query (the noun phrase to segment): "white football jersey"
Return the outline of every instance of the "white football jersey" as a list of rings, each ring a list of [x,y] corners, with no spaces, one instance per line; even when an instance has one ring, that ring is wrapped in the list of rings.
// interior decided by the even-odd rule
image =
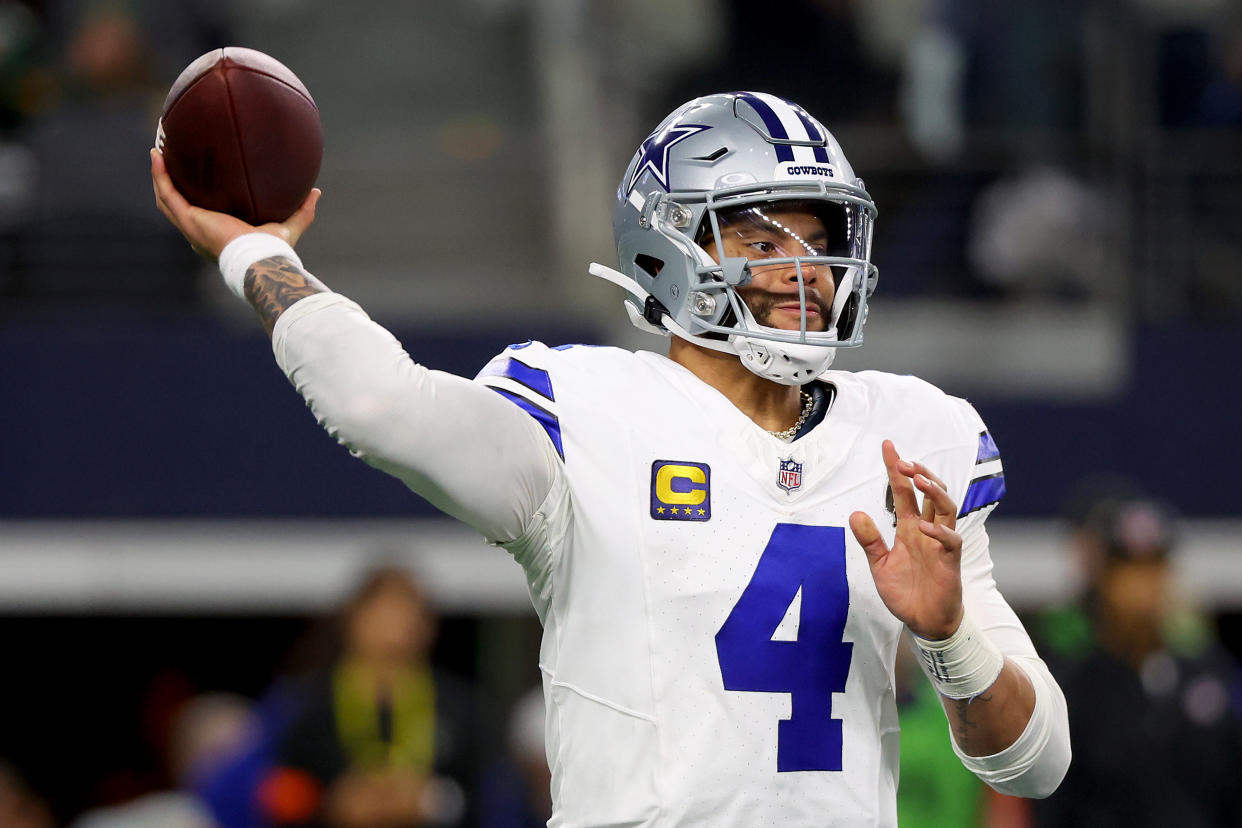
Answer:
[[[880,442],[891,438],[903,458],[922,461],[944,480],[961,511],[957,528],[966,539],[962,571],[967,609],[988,628],[988,609],[999,609],[1013,640],[996,642],[1007,652],[1035,653],[992,585],[982,520],[1005,491],[999,455],[973,407],[918,379],[871,372],[828,372],[819,380],[835,387],[835,398],[824,420],[792,444],[772,436],[685,368],[659,355],[585,346],[556,348],[532,342],[505,350],[477,378],[521,407],[541,424],[562,461],[560,475],[525,535],[506,546],[525,569],[544,629],[541,662],[548,705],[548,754],[553,774],[554,826],[895,826],[898,747],[892,666],[901,628],[876,593],[865,555],[847,527],[851,512],[867,511],[891,540],[894,529]]]

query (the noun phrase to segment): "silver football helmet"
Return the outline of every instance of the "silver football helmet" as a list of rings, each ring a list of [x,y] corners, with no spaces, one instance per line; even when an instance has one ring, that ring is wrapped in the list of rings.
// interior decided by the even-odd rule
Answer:
[[[641,329],[680,337],[712,349],[738,355],[750,371],[788,386],[805,384],[827,369],[838,348],[861,345],[867,300],[877,281],[877,269],[870,261],[871,232],[876,209],[833,136],[800,106],[766,93],[738,92],[697,98],[679,107],[641,144],[619,184],[613,222],[621,272],[593,263],[590,272],[622,286],[629,294],[624,303],[632,321]],[[738,291],[750,283],[756,271],[780,265],[797,281],[796,304],[792,292],[781,310],[800,320],[796,331],[769,325],[770,307],[756,315]],[[818,299],[810,275],[831,273],[834,289],[830,307]],[[767,243],[750,243],[756,232],[766,233]],[[789,227],[788,215],[803,216],[797,228]]]

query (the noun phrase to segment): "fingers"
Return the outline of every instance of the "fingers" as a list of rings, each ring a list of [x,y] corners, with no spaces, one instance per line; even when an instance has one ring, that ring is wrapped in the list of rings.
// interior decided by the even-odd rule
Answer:
[[[315,220],[318,201],[322,194],[320,188],[313,188],[297,211],[283,223],[288,234],[287,241],[292,245],[296,245],[299,239]]]
[[[888,554],[889,550],[885,543],[879,530],[871,517],[864,512],[858,511],[851,514],[849,520],[851,530],[859,544],[872,562],[879,560]]]
[[[914,484],[924,495],[924,502],[922,514],[923,520],[930,521],[947,526],[951,529],[955,527],[956,509],[956,504],[944,488],[942,484],[922,474],[916,474],[913,479]]]
[[[152,148],[150,151],[152,183],[156,206],[164,216],[175,223],[174,219],[164,200],[161,196],[161,178],[167,178],[162,156],[158,150]]]
[[[910,471],[910,476],[917,474],[921,474],[935,483],[943,489],[947,490],[946,484],[936,475],[921,462],[903,461]]]
[[[886,439],[882,444],[882,454],[889,477],[889,484],[893,493],[894,511],[898,520],[918,516],[919,510],[910,478],[913,474],[912,464],[901,459],[892,441]]]
[[[924,464],[901,459],[892,441],[887,440],[882,443],[882,453],[889,476],[889,483],[893,492],[894,510],[898,520],[914,517],[946,525],[950,528],[955,527],[956,505],[947,492],[947,487],[940,478],[930,471]],[[917,487],[924,496],[923,505],[921,511],[913,490]]]
[[[164,214],[180,227],[179,216],[189,209],[189,204],[176,189],[166,169],[162,155],[156,148],[151,148],[150,153],[153,184],[157,205]]]
[[[948,526],[943,524],[926,520],[919,520],[919,527],[923,534],[938,542],[947,553],[954,554],[960,554],[962,543],[961,536]]]

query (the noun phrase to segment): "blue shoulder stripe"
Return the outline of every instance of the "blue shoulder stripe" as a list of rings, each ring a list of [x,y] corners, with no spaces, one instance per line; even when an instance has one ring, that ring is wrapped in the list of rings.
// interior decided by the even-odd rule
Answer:
[[[971,513],[1000,501],[1006,492],[1006,488],[1003,471],[992,475],[975,479],[969,485],[958,516],[959,519]]]
[[[564,454],[561,431],[558,417],[545,409],[530,401],[511,392],[498,388],[489,386],[494,391],[514,403],[533,417],[544,429],[553,443],[560,457],[564,461]]]
[[[987,431],[982,431],[979,436],[979,441],[976,464],[978,464],[1000,457],[999,449],[993,439]]]
[[[478,377],[495,376],[508,378],[520,384],[551,401],[555,401],[549,373],[545,370],[532,367],[510,356],[502,363],[489,364],[479,373]]]

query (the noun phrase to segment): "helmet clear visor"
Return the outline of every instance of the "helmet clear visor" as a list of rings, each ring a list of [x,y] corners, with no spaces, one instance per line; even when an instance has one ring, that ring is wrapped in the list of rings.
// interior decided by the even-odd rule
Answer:
[[[852,303],[846,302],[862,284],[857,276],[868,268],[866,257],[868,217],[859,206],[845,201],[785,198],[742,203],[707,211],[696,242],[720,267],[715,285],[724,289],[731,309],[709,331],[756,334],[767,340],[829,345],[854,344],[856,296]],[[729,261],[746,264],[742,278],[730,278]]]
[[[801,257],[850,257],[854,232],[852,211],[845,204],[811,200],[763,202],[745,205],[715,212],[716,229],[708,225],[700,237],[700,244],[718,259],[720,255],[741,257],[753,261]]]

